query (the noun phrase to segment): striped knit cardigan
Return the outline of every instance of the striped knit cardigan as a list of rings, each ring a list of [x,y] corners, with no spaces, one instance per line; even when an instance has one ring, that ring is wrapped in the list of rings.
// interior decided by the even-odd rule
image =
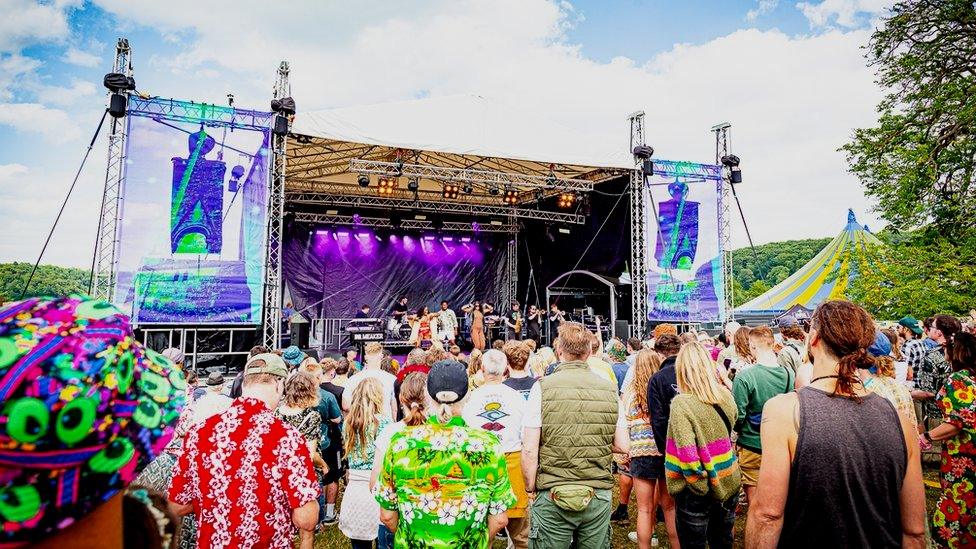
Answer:
[[[711,494],[715,499],[723,501],[738,493],[741,482],[740,472],[728,430],[714,407],[689,394],[678,394],[672,399],[667,434],[665,468],[668,493],[676,494],[687,488],[697,495]],[[737,415],[737,409],[731,394],[727,393],[726,398],[719,406],[725,413],[730,425],[734,425]]]

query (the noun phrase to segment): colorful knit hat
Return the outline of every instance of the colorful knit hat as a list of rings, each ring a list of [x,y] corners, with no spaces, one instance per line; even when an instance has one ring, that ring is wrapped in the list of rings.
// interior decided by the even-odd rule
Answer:
[[[75,523],[126,487],[163,449],[172,436],[182,405],[186,384],[182,373],[170,360],[134,341],[128,318],[107,302],[74,297],[49,300],[33,299],[9,304],[0,310],[0,518],[0,548],[28,544]]]

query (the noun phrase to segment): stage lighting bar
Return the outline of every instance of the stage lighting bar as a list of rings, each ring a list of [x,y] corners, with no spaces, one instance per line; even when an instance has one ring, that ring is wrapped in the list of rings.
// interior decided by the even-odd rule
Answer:
[[[265,130],[272,125],[274,114],[265,112],[240,109],[227,106],[221,106],[170,99],[162,101],[157,98],[144,99],[132,93],[129,97],[128,115],[142,115],[158,121],[163,120],[175,122],[183,122],[199,125],[201,120],[205,120],[206,127],[240,128],[252,130]]]
[[[506,189],[504,195],[503,202],[510,205],[515,206],[518,202],[518,192],[513,189]]]
[[[458,199],[459,195],[459,187],[455,184],[446,184],[443,186],[442,195],[443,197],[450,200],[454,200]]]
[[[653,162],[653,173],[656,175],[670,178],[683,177],[703,179],[717,181],[723,181],[722,166],[716,165],[655,159]]]
[[[378,186],[377,190],[379,196],[392,196],[395,190],[397,190],[399,186],[399,181],[397,178],[389,177],[380,177],[378,180]]]
[[[574,193],[562,193],[559,197],[557,202],[557,206],[561,209],[571,209],[575,205],[577,197]]]
[[[591,191],[594,187],[594,183],[588,180],[565,178],[556,178],[554,182],[549,176],[540,176],[462,168],[452,168],[391,162],[357,159],[352,159],[350,163],[349,172],[385,176],[395,176],[398,169],[402,169],[402,175],[452,183],[463,182],[485,186],[511,186],[568,190],[573,191]]]
[[[517,233],[519,229],[518,225],[514,223],[502,223],[483,226],[479,225],[476,231],[472,223],[456,221],[444,221],[441,225],[428,220],[402,219],[397,226],[388,218],[382,217],[360,217],[359,227],[364,228],[433,231],[439,228],[442,232],[485,233]],[[352,216],[337,215],[339,216],[302,212],[297,212],[295,216],[295,221],[322,225],[345,226],[356,226]]]

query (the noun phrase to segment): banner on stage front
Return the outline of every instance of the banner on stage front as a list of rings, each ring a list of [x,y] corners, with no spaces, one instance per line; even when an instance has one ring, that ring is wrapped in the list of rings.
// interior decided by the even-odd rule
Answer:
[[[659,176],[652,177],[644,191],[656,206],[657,220],[649,216],[645,228],[648,301],[648,320],[672,322],[718,322],[722,320],[724,296],[723,275],[721,264],[722,250],[719,219],[722,197],[720,181],[682,177],[669,180]]]
[[[114,300],[136,323],[195,324],[253,324],[261,322],[262,313],[266,223],[270,158],[270,113],[168,100],[134,98],[128,112],[125,162],[117,254],[117,275]]]

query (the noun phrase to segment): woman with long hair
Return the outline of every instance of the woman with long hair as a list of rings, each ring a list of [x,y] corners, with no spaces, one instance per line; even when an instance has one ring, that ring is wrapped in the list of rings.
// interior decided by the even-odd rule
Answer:
[[[462,307],[463,311],[471,314],[470,334],[473,348],[482,351],[485,349],[486,343],[484,329],[484,310],[482,305],[478,300],[473,303]]]
[[[317,408],[320,398],[319,389],[317,379],[305,371],[299,371],[286,380],[282,402],[274,412],[275,416],[298,430],[304,438],[311,454],[320,486],[322,482],[322,476],[328,469],[320,453],[322,419]],[[312,549],[314,542],[314,532],[300,530],[300,549]]]
[[[941,547],[976,547],[976,507],[973,503],[973,488],[976,484],[976,336],[965,332],[954,334],[949,361],[953,370],[938,396],[938,404],[943,413],[944,423],[921,435],[926,444],[936,441],[942,441],[941,459],[942,491],[933,516],[934,537]]]
[[[678,392],[671,403],[667,434],[665,469],[668,492],[674,497],[676,508],[676,533],[682,547],[704,547],[706,543],[713,549],[732,548],[735,509],[741,484],[741,476],[732,446],[731,435],[738,413],[732,394],[720,384],[714,372],[714,365],[708,351],[696,341],[683,346],[676,357],[675,370]]]
[[[901,350],[904,343],[904,340],[894,328],[883,329],[882,332],[889,340],[892,349],[890,355],[892,359],[894,371],[893,374],[896,381],[903,385],[908,386],[908,381],[912,380],[912,372]]]
[[[408,342],[416,347],[425,348],[430,345],[433,341],[439,341],[438,335],[433,320],[438,317],[440,313],[431,313],[426,305],[417,309],[416,315],[408,315],[407,319],[410,323],[412,328],[410,340]]]
[[[650,349],[642,349],[637,355],[634,367],[634,374],[630,385],[624,388],[623,401],[630,434],[630,472],[633,480],[638,510],[636,540],[640,549],[649,549],[655,528],[656,520],[656,509],[659,503],[664,511],[668,534],[672,547],[677,547],[678,542],[675,524],[675,510],[673,501],[668,493],[665,480],[661,475],[664,459],[657,447],[653,434],[647,402],[647,388],[651,377],[660,370],[662,362],[661,355]]]
[[[352,394],[349,409],[344,419],[344,449],[348,464],[348,480],[339,516],[339,529],[349,538],[354,549],[371,547],[378,534],[379,507],[370,491],[369,483],[375,457],[375,442],[379,434],[390,422],[388,412],[384,413],[384,395],[382,382],[373,377],[368,377],[358,384]]]
[[[746,531],[747,547],[923,547],[925,542],[925,502],[917,430],[882,397],[863,388],[857,371],[873,368],[876,361],[867,350],[876,342],[877,329],[871,316],[861,307],[843,299],[824,302],[812,314],[807,349],[814,370],[811,382],[795,392],[779,395],[765,402],[762,420],[762,457],[755,500],[750,503]]]

